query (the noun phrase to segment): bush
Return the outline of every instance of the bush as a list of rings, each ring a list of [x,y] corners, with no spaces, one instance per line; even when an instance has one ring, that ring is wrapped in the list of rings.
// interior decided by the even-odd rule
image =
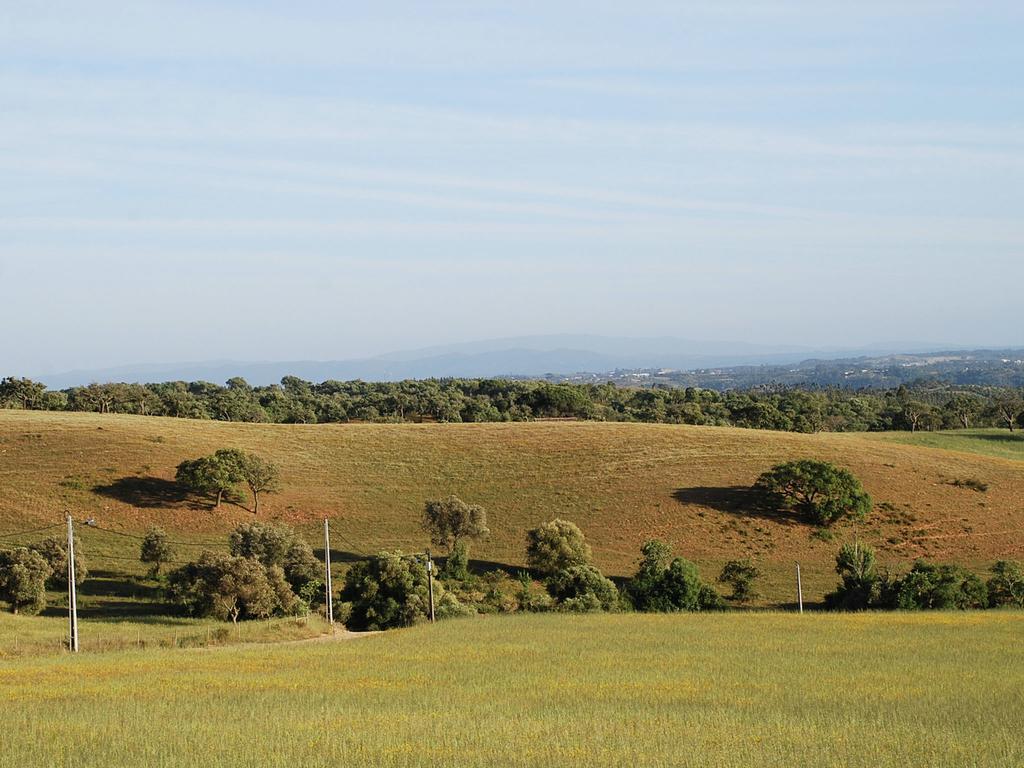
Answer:
[[[206,551],[196,560],[168,574],[168,593],[171,599],[185,608],[191,615],[216,617],[224,620],[261,619],[276,615],[295,614],[300,608],[300,602],[285,579],[282,569],[278,566],[267,566],[253,558],[228,555]]]
[[[68,589],[68,574],[66,540],[55,537],[49,537],[37,543],[29,545],[29,548],[44,557],[52,572],[47,580],[47,586],[52,589]],[[81,554],[81,543],[76,535],[74,539],[75,557],[75,576],[76,584],[82,584],[88,577],[88,570],[85,560]]]
[[[485,512],[481,507],[465,503],[455,495],[451,495],[447,499],[430,501],[426,503],[422,522],[423,528],[430,535],[432,543],[443,548],[450,554],[458,544],[465,544],[466,540],[478,540],[486,538],[489,534]]]
[[[1014,561],[999,561],[992,568],[993,575],[987,583],[989,594],[989,602],[992,607],[1009,606],[1024,608],[1024,564]]]
[[[762,474],[756,482],[754,488],[761,493],[769,503],[778,508],[794,510],[815,524],[828,525],[845,516],[863,517],[872,509],[872,499],[864,490],[859,480],[850,472],[823,461],[806,459],[781,464]]]
[[[345,626],[354,630],[381,630],[412,625],[429,618],[429,602],[426,565],[418,558],[404,555],[399,551],[386,551],[352,566],[347,573],[341,595],[342,600],[350,604],[350,614]],[[435,582],[435,616],[452,614],[458,612],[458,600],[446,598],[441,582]]]
[[[496,613],[512,613],[521,609],[522,586],[520,581],[511,578],[508,573],[502,570],[493,570],[478,577],[474,576],[464,579],[447,579],[444,584],[446,595],[453,595],[466,608],[475,613],[491,614]]]
[[[310,545],[287,526],[254,521],[240,524],[229,536],[229,548],[232,555],[256,559],[265,566],[276,566],[282,569],[286,579],[296,593],[310,596],[314,605],[323,599],[311,585],[323,585],[323,566],[315,556]]]
[[[744,603],[756,598],[758,594],[754,591],[753,582],[762,575],[757,567],[753,565],[749,559],[743,560],[731,560],[725,564],[718,578],[719,583],[727,584],[732,588],[732,593],[728,598],[736,602]]]
[[[989,484],[976,478],[958,478],[953,480],[950,484],[956,487],[972,490],[983,493],[989,489]]]
[[[15,614],[22,613],[30,615],[38,614],[46,606],[46,582],[52,572],[50,566],[41,554],[29,548],[20,547],[7,551],[0,551],[0,598],[9,604],[11,611]]]
[[[619,593],[614,583],[605,577],[598,569],[591,565],[576,565],[556,573],[547,582],[548,593],[558,602],[560,610],[579,612],[610,611],[617,608],[619,604]]]
[[[281,565],[290,546],[296,538],[294,532],[286,526],[254,521],[238,525],[229,536],[229,549],[232,555],[256,559],[266,565]]]
[[[652,540],[645,543],[641,549],[642,557],[636,574],[627,585],[626,593],[636,610],[651,612],[718,610],[725,607],[721,596],[710,586],[702,583],[696,566],[683,558],[678,557],[671,559],[671,548],[662,541]]]
[[[151,527],[142,541],[140,549],[140,561],[151,565],[150,576],[154,578],[159,576],[161,565],[173,558],[174,552],[168,540],[166,533],[159,527]]]
[[[837,610],[863,610],[879,606],[882,591],[885,581],[877,572],[874,549],[869,546],[855,543],[842,545],[836,559],[836,571],[841,577],[841,582],[836,591],[826,595],[825,599],[826,607]]]
[[[882,602],[889,607],[908,610],[918,609],[927,610],[970,609],[987,607],[989,601],[987,587],[975,574],[957,565],[938,565],[918,560],[906,575],[887,584]]]
[[[519,584],[517,598],[520,609],[524,611],[535,612],[546,612],[554,609],[556,603],[547,590],[532,579],[528,573],[521,570],[517,576]]]
[[[528,531],[527,536],[527,561],[531,568],[542,574],[551,575],[575,566],[590,564],[591,550],[582,532],[574,523],[559,518]]]
[[[324,596],[322,592],[325,566],[316,556],[308,543],[300,539],[295,539],[290,545],[282,561],[281,565],[285,578],[296,593],[302,595],[309,595],[307,602],[312,605],[317,605],[324,602]]]
[[[461,541],[454,545],[449,556],[445,559],[444,564],[440,572],[441,578],[459,581],[466,581],[469,577],[469,565],[468,546],[465,542]]]

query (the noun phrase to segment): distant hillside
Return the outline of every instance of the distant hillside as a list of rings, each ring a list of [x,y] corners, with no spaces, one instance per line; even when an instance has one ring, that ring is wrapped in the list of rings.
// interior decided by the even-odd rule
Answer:
[[[612,374],[581,374],[545,377],[550,380],[580,382],[602,382],[610,380],[621,385],[695,387],[718,390],[745,389],[775,385],[805,388],[886,389],[913,383],[944,383],[967,386],[1024,387],[1024,348],[1011,348],[889,354],[831,359],[807,359],[797,362],[751,365],[703,367],[692,370],[682,370],[664,367],[616,371]]]
[[[995,558],[1024,556],[1024,463],[1008,459],[903,444],[863,435],[807,435],[726,428],[603,423],[268,425],[132,416],[0,410],[0,535],[59,522],[68,509],[79,519],[94,518],[100,527],[137,534],[158,523],[180,540],[222,546],[227,530],[253,515],[241,506],[225,505],[215,512],[205,502],[183,495],[172,481],[177,463],[222,447],[242,447],[277,462],[282,469],[284,492],[266,497],[260,518],[282,520],[300,529],[316,544],[322,517],[330,517],[338,552],[366,553],[390,546],[419,552],[428,542],[418,526],[424,501],[453,493],[487,508],[491,537],[471,553],[480,561],[523,567],[525,530],[558,516],[579,522],[593,546],[597,563],[613,575],[630,574],[644,539],[662,537],[713,576],[727,559],[750,556],[767,571],[765,593],[774,604],[791,599],[793,561],[802,562],[809,597],[819,597],[835,583],[834,556],[840,542],[856,537],[877,547],[884,563],[898,566],[923,556],[987,568]],[[798,457],[817,457],[837,462],[859,475],[878,506],[866,523],[838,525],[832,542],[811,535],[814,529],[787,516],[756,511],[747,490],[758,474],[777,462]],[[81,526],[84,552],[95,569],[141,572],[136,540]],[[988,484],[987,493],[953,486],[953,479],[974,478]],[[978,432],[976,441],[1011,446],[1006,433]],[[195,555],[195,549],[178,547],[181,557]],[[957,448],[969,437],[957,434]]]
[[[590,335],[556,335],[519,337],[456,344],[396,352],[368,358],[332,361],[286,361],[280,362],[216,361],[137,365],[32,376],[55,390],[97,382],[209,381],[219,383],[238,376],[256,386],[277,383],[286,375],[313,381],[340,380],[390,381],[448,377],[474,378],[503,376],[540,377],[550,374],[562,376],[582,372],[606,377],[616,370],[659,369],[688,370],[712,367],[767,364],[784,366],[814,357],[834,357],[840,354],[875,354],[922,349],[921,345],[907,344],[868,350],[819,349],[786,345],[759,345],[734,342],[708,342],[669,337],[645,338],[621,338]],[[31,372],[3,372],[21,375]]]

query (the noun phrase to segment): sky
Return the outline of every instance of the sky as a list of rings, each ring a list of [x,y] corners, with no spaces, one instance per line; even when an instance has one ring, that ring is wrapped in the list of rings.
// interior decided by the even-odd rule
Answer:
[[[906,340],[963,345],[1024,345],[1024,6],[1018,2],[485,2],[70,2],[0,2],[0,342],[0,375],[27,375],[131,363],[195,360],[329,360],[483,338],[564,332],[837,347]]]

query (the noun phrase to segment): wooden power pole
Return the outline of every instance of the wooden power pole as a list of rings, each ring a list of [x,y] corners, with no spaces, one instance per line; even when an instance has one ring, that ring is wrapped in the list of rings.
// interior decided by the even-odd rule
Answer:
[[[429,549],[426,552],[429,600],[429,619],[431,623],[435,621],[434,597],[433,582],[433,563],[431,559]]]
[[[333,595],[331,569],[331,553],[329,533],[329,523],[326,517],[324,523],[325,561],[325,586],[326,616],[329,624],[333,627],[334,624],[332,599]]]
[[[802,614],[803,610],[802,582],[800,564],[796,562],[796,572],[797,590],[799,613]]]
[[[69,650],[74,653],[79,651],[76,583],[75,574],[75,563],[72,516],[67,514],[67,556],[69,603]]]

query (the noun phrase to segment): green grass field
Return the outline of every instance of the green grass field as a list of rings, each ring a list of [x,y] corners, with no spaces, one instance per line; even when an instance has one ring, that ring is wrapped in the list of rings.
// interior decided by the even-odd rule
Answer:
[[[220,646],[241,643],[269,643],[307,639],[321,636],[329,631],[326,622],[318,616],[249,621],[233,625],[213,619],[196,619],[173,615],[162,615],[147,610],[135,618],[79,618],[79,643],[81,652],[88,653],[133,649]],[[0,660],[16,657],[62,654],[67,652],[69,631],[66,610],[54,607],[44,616],[16,616],[0,611]]]
[[[354,641],[43,657],[0,662],[0,695],[5,716],[0,766],[102,768],[113,766],[261,766],[636,766],[902,768],[906,766],[1004,768],[1024,763],[1024,613],[999,612],[978,614],[797,615],[793,614],[530,616],[454,620]]]
[[[973,429],[950,431],[908,433],[904,432],[880,433],[872,436],[880,439],[912,445],[991,456],[1008,459],[1024,461],[1024,433],[992,429]]]

